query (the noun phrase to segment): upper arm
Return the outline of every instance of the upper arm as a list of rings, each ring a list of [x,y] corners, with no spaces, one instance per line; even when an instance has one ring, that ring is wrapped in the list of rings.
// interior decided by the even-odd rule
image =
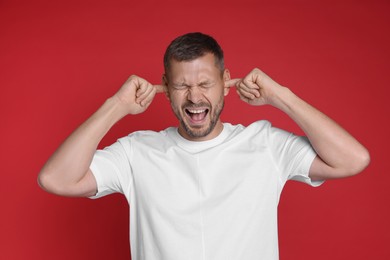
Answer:
[[[357,156],[352,163],[347,164],[343,166],[333,167],[328,164],[317,155],[313,161],[310,168],[309,173],[309,177],[313,180],[323,180],[341,178],[350,177],[355,175],[359,173],[364,170],[367,166],[369,162],[369,156],[367,152],[367,156],[363,155],[361,159]]]
[[[97,183],[95,177],[90,169],[89,168],[87,172],[85,175],[75,186],[71,196],[84,197],[89,197],[94,196],[97,192]]]
[[[329,179],[333,179],[337,178],[346,177],[346,176],[341,175],[339,171],[336,169],[331,167],[327,164],[317,155],[313,161],[310,167],[309,173],[309,177],[314,181],[320,181]]]
[[[65,180],[54,178],[46,172],[41,172],[38,178],[38,182],[41,187],[46,191],[57,195],[73,197],[91,197],[97,193],[97,182],[92,172],[89,168],[88,170],[79,182],[66,184]]]

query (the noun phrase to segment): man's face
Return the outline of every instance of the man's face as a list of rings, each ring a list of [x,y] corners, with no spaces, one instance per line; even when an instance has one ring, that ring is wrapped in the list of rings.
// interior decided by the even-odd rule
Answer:
[[[168,91],[167,95],[172,107],[173,111],[180,122],[179,132],[184,138],[194,141],[200,141],[209,140],[217,136],[222,131],[223,126],[220,120],[220,114],[223,108],[224,102],[224,98],[228,93],[228,88],[225,88],[225,81],[231,79],[227,70],[222,73],[215,63],[215,59],[213,54],[209,53],[201,57],[191,61],[187,61],[179,62],[171,59],[169,75],[164,76],[165,82],[168,87]]]

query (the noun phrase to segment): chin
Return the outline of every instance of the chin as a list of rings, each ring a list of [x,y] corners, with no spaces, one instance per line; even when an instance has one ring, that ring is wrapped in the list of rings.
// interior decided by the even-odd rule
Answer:
[[[190,125],[183,122],[181,122],[182,129],[189,138],[194,139],[200,139],[208,137],[213,131],[215,127],[216,123],[210,122],[207,124],[200,126],[196,127],[190,126]]]

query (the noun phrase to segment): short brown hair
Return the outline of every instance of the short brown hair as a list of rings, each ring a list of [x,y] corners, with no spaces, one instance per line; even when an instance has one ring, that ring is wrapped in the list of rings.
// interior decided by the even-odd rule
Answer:
[[[212,37],[208,35],[198,32],[193,32],[180,36],[173,40],[167,48],[164,57],[164,65],[165,73],[167,73],[170,67],[170,62],[172,59],[180,62],[183,61],[191,61],[203,56],[208,53],[214,54],[215,58],[216,65],[223,73],[224,67],[224,55],[222,49],[216,40]]]

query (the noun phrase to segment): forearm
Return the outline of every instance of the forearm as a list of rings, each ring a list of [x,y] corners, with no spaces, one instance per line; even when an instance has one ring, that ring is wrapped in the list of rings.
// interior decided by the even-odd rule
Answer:
[[[353,175],[361,171],[367,166],[369,159],[369,155],[366,149],[353,137],[345,130],[330,118],[313,107],[298,97],[287,88],[281,87],[276,99],[274,105],[283,111],[298,124],[305,133],[318,155],[330,168],[329,173],[326,177],[330,178],[345,177]]]
[[[113,125],[125,115],[125,110],[115,97],[109,99],[86,121],[71,134],[55,152],[49,159],[40,172],[38,180],[41,186],[46,190],[53,193],[64,195],[78,195],[77,184],[84,178],[88,171],[94,154],[100,141]]]

